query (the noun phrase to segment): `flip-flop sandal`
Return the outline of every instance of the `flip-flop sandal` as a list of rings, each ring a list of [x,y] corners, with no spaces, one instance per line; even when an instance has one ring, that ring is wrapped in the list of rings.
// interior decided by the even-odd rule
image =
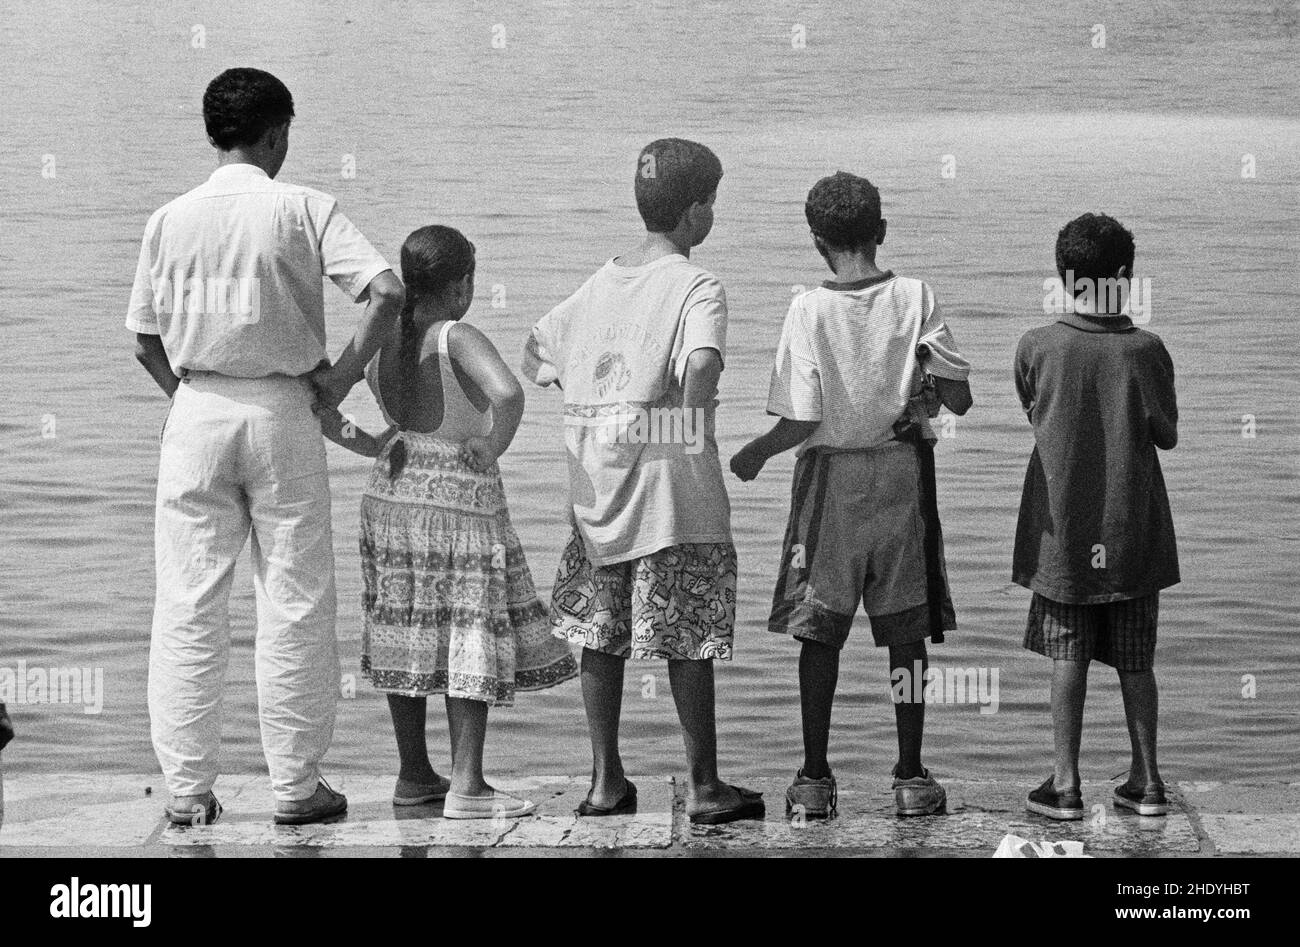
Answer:
[[[706,810],[689,815],[689,820],[692,824],[707,825],[717,825],[745,819],[761,819],[765,817],[765,806],[762,800],[762,794],[742,787],[729,786],[740,795],[740,803],[732,808]]]
[[[590,789],[585,800],[580,803],[574,811],[575,816],[592,817],[602,817],[637,813],[637,788],[631,780],[625,779],[625,792],[618,802],[612,807],[601,807],[591,804],[591,791]]]
[[[165,806],[165,812],[168,819],[173,825],[187,827],[213,824],[219,817],[223,811],[222,807],[214,794],[210,794],[209,803],[202,809],[196,806],[189,809],[176,809],[169,805]]]

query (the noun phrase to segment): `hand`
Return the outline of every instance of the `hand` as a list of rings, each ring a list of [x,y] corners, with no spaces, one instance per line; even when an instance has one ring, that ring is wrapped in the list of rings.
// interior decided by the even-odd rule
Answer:
[[[330,439],[336,441],[346,435],[350,439],[352,434],[348,432],[350,423],[337,407],[333,407],[328,404],[317,394],[314,398],[311,408],[313,414],[319,419],[322,433]],[[352,425],[354,434],[356,427]]]
[[[316,391],[318,399],[331,408],[337,407],[347,395],[355,383],[355,379],[350,379],[341,375],[335,366],[323,363],[308,374],[308,380]]]
[[[3,704],[0,704],[0,750],[3,750],[6,745],[12,741],[15,735],[13,726]]]
[[[730,462],[730,469],[738,478],[745,482],[754,480],[765,465],[766,459],[751,443],[744,447],[734,455]]]
[[[928,418],[936,418],[942,407],[942,401],[938,392],[933,376],[926,375],[920,392],[917,397],[920,405]]]
[[[342,417],[340,410],[336,407],[329,404],[317,393],[314,398],[311,408],[313,414],[323,421],[337,419],[341,421]]]
[[[474,436],[465,441],[462,446],[460,455],[462,460],[474,471],[482,473],[487,471],[496,462],[498,455],[490,439],[482,436]]]

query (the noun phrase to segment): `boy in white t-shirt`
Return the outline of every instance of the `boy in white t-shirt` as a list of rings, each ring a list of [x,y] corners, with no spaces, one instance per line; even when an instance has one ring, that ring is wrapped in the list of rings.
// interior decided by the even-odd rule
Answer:
[[[786,796],[787,809],[810,818],[828,818],[835,813],[837,787],[826,758],[830,720],[839,662],[859,601],[869,616],[875,644],[888,648],[900,748],[893,783],[899,815],[928,815],[943,809],[946,793],[921,764],[927,636],[939,642],[956,623],[948,593],[934,489],[932,434],[928,421],[943,403],[958,415],[970,409],[969,370],[925,283],[878,269],[875,249],[886,237],[878,190],[865,179],[841,171],[817,182],[808,195],[805,209],[814,244],[838,278],[794,298],[782,330],[766,410],[780,419],[772,430],[748,443],[730,463],[741,480],[753,480],[770,457],[797,446],[792,504],[769,628],[801,639],[800,678],[805,760]]]
[[[686,809],[692,822],[710,824],[764,816],[760,794],[723,783],[717,776],[713,659],[731,659],[736,595],[736,557],[730,530],[730,510],[713,431],[717,384],[723,365],[727,316],[725,294],[717,278],[689,261],[690,251],[708,236],[722,166],[706,146],[679,139],[662,139],[647,145],[638,158],[634,193],[647,230],[639,247],[606,263],[573,294],[539,321],[528,339],[522,371],[539,385],[557,384],[563,391],[572,530],[551,595],[554,634],[582,645],[582,688],[593,745],[593,786],[577,814],[600,817],[636,811],[636,788],[624,775],[617,739],[625,663],[628,658],[666,658],[691,770]]]

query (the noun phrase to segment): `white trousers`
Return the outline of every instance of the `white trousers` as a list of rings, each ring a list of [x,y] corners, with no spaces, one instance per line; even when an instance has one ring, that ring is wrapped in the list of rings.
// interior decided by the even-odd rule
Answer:
[[[154,748],[172,795],[198,795],[210,790],[218,774],[223,692],[230,647],[228,601],[236,559],[250,534],[257,612],[255,663],[262,745],[277,800],[308,799],[317,788],[320,762],[332,739],[340,674],[335,628],[336,604],[329,487],[324,445],[306,381],[285,377],[241,379],[203,373],[189,375],[179,387],[163,429],[156,507],[156,596],[151,645],[148,695]]]

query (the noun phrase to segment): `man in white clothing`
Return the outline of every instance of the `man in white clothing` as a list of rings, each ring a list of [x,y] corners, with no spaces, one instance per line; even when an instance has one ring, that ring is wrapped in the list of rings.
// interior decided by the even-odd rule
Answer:
[[[331,741],[339,682],[329,487],[323,440],[311,406],[315,397],[334,406],[345,396],[401,311],[404,289],[389,266],[325,193],[274,181],[285,159],[294,104],[286,86],[267,72],[239,67],[222,73],[207,88],[202,105],[208,138],[218,151],[218,167],[207,181],[153,213],[146,228],[126,323],[137,335],[136,357],[173,401],[162,433],[155,525],[156,593],[149,672],[149,702],[154,746],[171,795],[167,813],[175,824],[211,822],[221,811],[211,789],[218,775],[222,696],[229,651],[228,600],[236,559],[251,533],[257,607],[256,672],[262,742],[275,795],[277,824],[305,824],[345,813],[346,799],[322,782],[318,766]],[[322,279],[328,277],[355,301],[368,304],[355,335],[335,365],[328,364]]]

